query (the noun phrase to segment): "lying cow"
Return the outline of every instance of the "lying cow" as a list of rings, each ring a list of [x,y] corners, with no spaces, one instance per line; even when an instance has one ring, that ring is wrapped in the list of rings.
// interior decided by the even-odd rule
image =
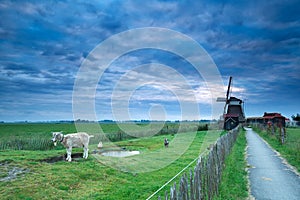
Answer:
[[[62,132],[52,132],[53,136],[52,141],[54,142],[54,146],[56,146],[57,142],[61,142],[65,147],[67,152],[67,156],[66,160],[70,162],[71,162],[72,159],[71,158],[72,147],[83,147],[84,151],[83,156],[83,158],[87,159],[88,155],[88,150],[89,140],[91,137],[95,137],[92,135],[88,135],[87,133],[83,132],[75,133],[64,135],[63,136]]]

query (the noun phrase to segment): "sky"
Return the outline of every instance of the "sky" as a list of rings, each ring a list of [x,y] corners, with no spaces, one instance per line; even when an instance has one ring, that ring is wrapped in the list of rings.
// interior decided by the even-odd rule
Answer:
[[[96,85],[79,88],[76,94],[80,94],[84,98],[91,99],[91,107],[97,120],[111,119],[116,120],[137,120],[141,119],[164,120],[192,120],[217,118],[223,111],[221,102],[216,107],[217,115],[212,111],[218,96],[225,97],[229,76],[234,77],[231,95],[243,99],[246,116],[262,116],[264,112],[278,112],[289,118],[300,111],[300,11],[300,4],[298,0],[250,1],[99,1],[9,1],[1,0],[0,5],[0,121],[40,121],[92,119],[89,115],[74,114],[74,110],[80,112],[85,109],[83,100],[74,105],[74,94],[76,80],[80,80],[81,67],[92,60],[96,63],[109,58],[114,58],[100,76],[98,72],[101,66],[93,66],[85,81],[85,85],[96,80]],[[167,42],[170,46],[185,43],[181,40],[175,41],[173,35],[154,36],[147,32],[142,35],[134,35],[107,49],[103,54],[92,55],[93,51],[118,34],[147,28],[154,27],[159,30],[170,30],[187,37],[196,42],[205,52],[194,59],[205,60],[201,55],[211,59],[210,64],[214,64],[218,71],[214,74],[223,84],[212,84],[214,80],[198,72],[193,64],[185,57],[163,49],[142,47],[147,43],[161,45]],[[124,47],[141,46],[116,57],[112,57],[118,50],[118,45]],[[183,53],[190,51],[189,47],[183,47]],[[93,96],[83,96],[88,93]],[[79,110],[75,106],[81,106]]]

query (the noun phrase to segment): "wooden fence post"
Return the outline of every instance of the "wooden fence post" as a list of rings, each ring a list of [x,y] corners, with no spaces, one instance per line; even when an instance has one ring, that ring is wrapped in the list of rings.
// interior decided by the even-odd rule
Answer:
[[[171,187],[170,194],[170,200],[177,200],[176,184],[176,183],[175,181],[173,187]]]
[[[240,129],[234,129],[227,134],[218,139],[217,141],[210,150],[208,154],[204,157],[200,156],[194,169],[194,171],[190,170],[189,180],[185,173],[181,178],[179,184],[179,191],[177,194],[176,181],[170,189],[170,200],[196,200],[213,199],[214,195],[218,195],[219,185],[221,181],[221,178],[226,157],[228,156],[237,138]],[[165,200],[167,200],[168,196],[167,191],[165,194]]]
[[[189,178],[190,182],[190,198],[191,200],[195,200],[194,197],[194,191],[195,193],[194,187],[193,174],[192,170],[190,170],[190,174]]]
[[[194,169],[194,183],[193,188],[194,186],[194,192],[195,198],[196,200],[201,199],[202,184],[201,183],[202,179],[201,181],[201,168],[202,158],[200,157],[195,168]],[[192,200],[192,197],[191,198]]]

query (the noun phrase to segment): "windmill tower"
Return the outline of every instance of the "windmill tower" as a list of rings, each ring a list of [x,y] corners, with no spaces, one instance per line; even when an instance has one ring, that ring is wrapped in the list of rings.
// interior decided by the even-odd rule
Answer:
[[[230,94],[230,90],[232,82],[232,78],[230,75],[227,91],[225,100],[224,98],[217,98],[217,102],[225,102],[224,110],[223,115],[224,123],[223,128],[226,130],[230,130],[238,126],[239,123],[244,123],[245,121],[245,117],[243,109],[243,102],[242,100],[235,97],[231,97]]]

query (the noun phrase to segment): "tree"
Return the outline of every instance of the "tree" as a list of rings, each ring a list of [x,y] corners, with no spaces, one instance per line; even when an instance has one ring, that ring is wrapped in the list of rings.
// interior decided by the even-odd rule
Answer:
[[[300,114],[298,112],[296,116],[295,115],[291,116],[293,120],[299,122],[300,120]]]

